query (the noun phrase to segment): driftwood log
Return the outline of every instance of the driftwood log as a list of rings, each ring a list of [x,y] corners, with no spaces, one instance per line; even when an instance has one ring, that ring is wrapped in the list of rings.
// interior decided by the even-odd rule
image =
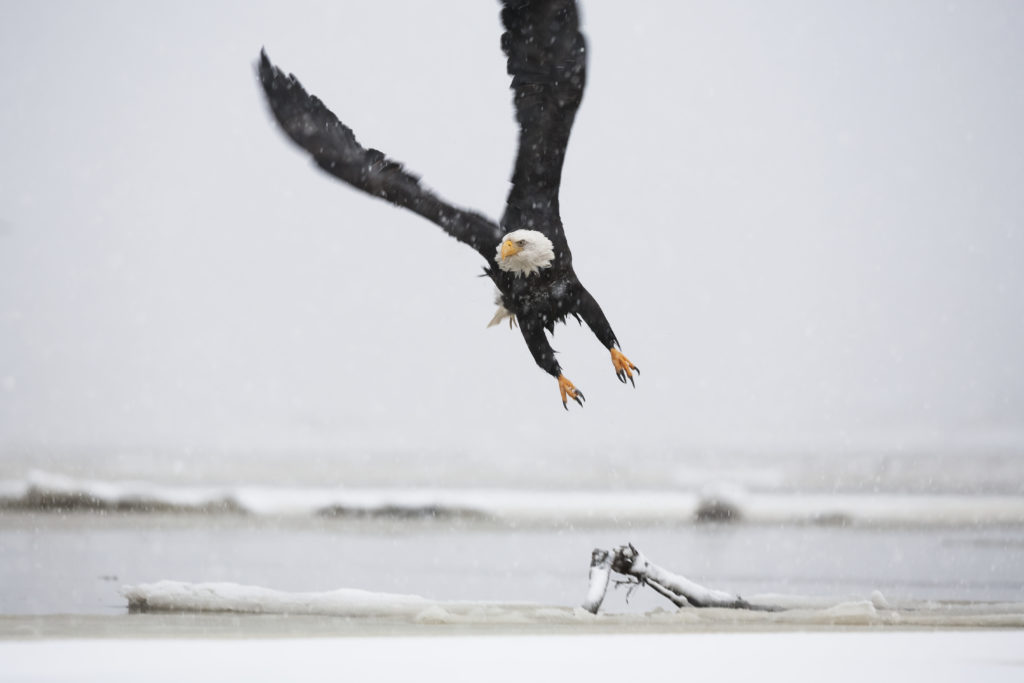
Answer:
[[[723,591],[706,588],[680,575],[667,570],[653,563],[632,545],[628,544],[612,550],[596,549],[592,552],[588,592],[583,607],[592,613],[597,614],[604,599],[613,573],[617,573],[638,584],[649,587],[679,607],[712,607],[774,611],[779,608],[768,606],[752,605],[739,596]]]

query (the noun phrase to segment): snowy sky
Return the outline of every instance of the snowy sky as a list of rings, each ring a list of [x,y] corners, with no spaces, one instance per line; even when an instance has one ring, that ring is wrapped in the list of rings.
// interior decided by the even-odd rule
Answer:
[[[356,192],[315,170],[272,124],[253,72],[260,46],[352,126],[360,140],[404,162],[448,200],[500,217],[515,151],[516,132],[502,53],[497,2],[351,2],[4,2],[0,44],[0,453],[148,448],[190,451],[409,449],[518,458],[516,466],[542,468],[547,460],[609,448],[653,452],[812,448],[828,452],[941,444],[1024,444],[1024,6],[1021,2],[591,2],[582,8],[590,48],[588,89],[570,143],[562,190],[563,216],[579,276],[603,306],[626,352],[643,370],[635,391],[616,382],[607,353],[585,328],[560,327],[553,341],[566,373],[588,396],[586,409],[563,413],[554,380],[536,368],[518,332],[484,328],[495,307],[477,255],[422,219]]]

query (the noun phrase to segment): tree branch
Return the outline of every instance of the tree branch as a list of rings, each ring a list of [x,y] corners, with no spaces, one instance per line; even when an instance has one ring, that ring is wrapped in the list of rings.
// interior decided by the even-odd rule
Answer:
[[[683,576],[667,570],[653,563],[630,543],[610,551],[596,548],[592,553],[588,592],[583,607],[594,614],[598,612],[606,593],[612,571],[637,580],[639,584],[648,586],[680,608],[687,607],[707,608],[712,607],[769,611],[776,611],[779,607],[752,605],[741,597],[724,591],[707,588]]]

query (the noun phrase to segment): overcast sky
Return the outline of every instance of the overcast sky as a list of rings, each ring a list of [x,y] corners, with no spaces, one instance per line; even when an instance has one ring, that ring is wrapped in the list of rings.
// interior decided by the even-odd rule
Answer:
[[[0,44],[0,454],[151,449],[195,452],[405,450],[517,457],[522,468],[603,449],[663,452],[887,449],[1024,443],[1024,4],[1017,2],[647,2],[583,4],[583,25],[589,41],[588,87],[570,143],[562,191],[563,216],[579,276],[605,309],[627,355],[643,369],[635,391],[616,382],[607,352],[585,328],[560,327],[553,340],[566,374],[589,398],[584,410],[562,411],[555,382],[535,366],[517,330],[484,327],[495,309],[479,256],[422,219],[356,192],[320,172],[276,130],[253,73],[260,46],[329,105],[363,141],[405,163],[446,199],[500,217],[517,142],[495,2],[36,2],[4,0]]]

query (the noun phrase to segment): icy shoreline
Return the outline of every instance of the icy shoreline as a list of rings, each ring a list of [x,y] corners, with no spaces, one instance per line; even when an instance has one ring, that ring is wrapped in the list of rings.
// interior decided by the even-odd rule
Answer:
[[[699,521],[767,523],[960,525],[965,524],[1024,524],[1024,497],[1003,495],[905,494],[814,494],[749,491],[736,487],[690,491],[636,491],[472,489],[352,489],[335,487],[201,486],[177,486],[138,481],[114,481],[79,479],[36,470],[22,480],[0,482],[0,509],[38,511],[72,511],[175,512],[269,516],[383,517],[402,518],[461,518],[513,523],[683,523]]]
[[[723,608],[658,609],[645,615],[592,614],[579,607],[431,600],[420,596],[380,593],[348,588],[322,592],[290,592],[232,583],[194,583],[164,581],[123,587],[130,611],[154,613],[213,613],[335,616],[361,619],[396,618],[405,623],[499,625],[503,624],[566,625],[648,623],[671,627],[675,625],[718,627],[740,624],[753,627],[795,627],[862,626],[953,628],[1024,628],[1024,603],[959,603],[928,601],[891,605],[878,590],[859,600],[771,594],[750,597],[750,604],[776,605],[784,608],[773,612]]]

